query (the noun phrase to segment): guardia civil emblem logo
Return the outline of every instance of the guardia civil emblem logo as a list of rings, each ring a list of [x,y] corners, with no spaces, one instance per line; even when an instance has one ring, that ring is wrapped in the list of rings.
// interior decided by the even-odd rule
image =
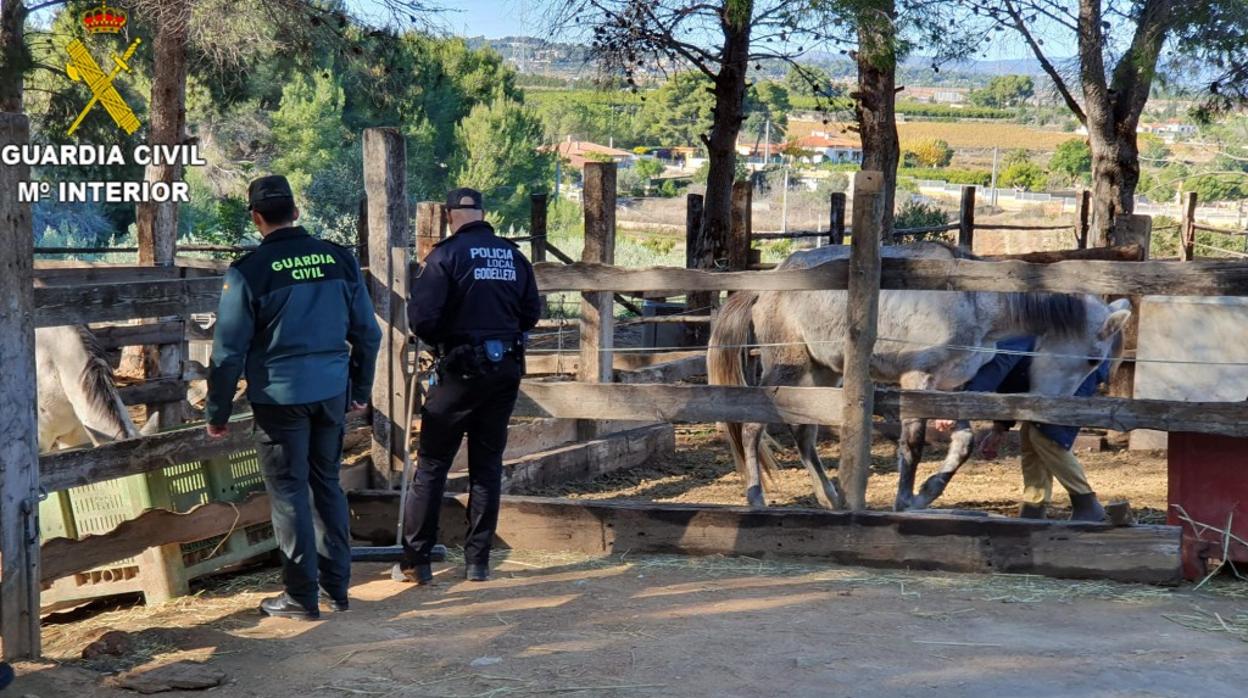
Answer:
[[[69,61],[66,66],[66,72],[71,80],[83,82],[93,95],[68,130],[67,135],[72,136],[97,103],[102,105],[117,126],[129,135],[134,133],[140,126],[139,119],[114,86],[114,80],[123,72],[130,72],[129,62],[141,42],[139,38],[135,38],[121,55],[110,53],[113,65],[107,74],[81,41],[75,38],[67,47]],[[81,21],[90,37],[119,35],[127,22],[126,11],[109,6],[102,0],[100,6],[83,13]]]

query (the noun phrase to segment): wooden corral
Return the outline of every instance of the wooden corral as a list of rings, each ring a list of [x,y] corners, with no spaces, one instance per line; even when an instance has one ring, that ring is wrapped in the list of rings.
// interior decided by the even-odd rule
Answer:
[[[543,226],[530,236],[535,258],[547,254],[562,261],[536,264],[540,291],[584,293],[576,352],[528,357],[531,374],[579,374],[580,381],[525,380],[517,415],[557,420],[550,429],[564,434],[569,420],[580,420],[569,443],[534,434],[529,452],[509,452],[509,475],[515,482],[581,476],[642,460],[671,447],[670,422],[775,421],[840,424],[846,445],[869,441],[872,415],[1042,421],[1119,429],[1146,428],[1248,436],[1248,404],[1064,398],[885,390],[874,387],[864,369],[873,347],[875,316],[870,310],[880,289],[1035,291],[1137,295],[1248,295],[1248,263],[1140,261],[1138,249],[991,261],[881,260],[874,243],[880,233],[869,173],[859,174],[849,260],[807,269],[764,272],[750,269],[746,250],[734,252],[735,268],[719,272],[695,233],[686,269],[624,269],[613,266],[614,164],[590,163],[586,173],[586,245],[579,263],[548,243]],[[157,470],[186,457],[200,459],[236,450],[251,441],[246,417],[234,422],[230,438],[211,442],[195,427],[94,448],[35,457],[29,417],[33,414],[30,383],[19,374],[34,326],[126,322],[146,318],[143,324],[102,329],[106,345],[181,345],[193,314],[215,309],[220,289],[220,263],[196,263],[160,268],[49,265],[32,274],[28,209],[9,196],[16,173],[1,176],[0,235],[9,242],[0,251],[5,289],[0,329],[6,360],[0,379],[0,402],[11,433],[0,453],[0,554],[0,627],[6,657],[39,655],[38,590],[41,583],[156,547],[209,536],[268,519],[267,501],[262,495],[236,504],[209,504],[185,514],[151,511],[110,533],[76,541],[46,541],[41,569],[39,539],[26,534],[40,486],[51,491]],[[1178,528],[1118,527],[923,514],[847,513],[611,504],[508,498],[500,525],[505,544],[577,550],[815,556],[848,563],[982,571],[1004,571],[1170,583],[1178,579]],[[857,300],[850,342],[854,349],[845,388],[733,388],[671,384],[697,372],[702,352],[617,353],[612,328],[620,292],[689,294],[690,304],[714,305],[723,291],[848,289]],[[439,207],[422,205],[416,215],[417,241],[406,205],[403,142],[387,129],[365,133],[366,252],[374,301],[387,336],[373,410],[374,488],[392,488],[406,448],[402,436],[413,364],[404,308],[410,248],[425,249],[445,232]],[[126,392],[133,404],[181,404],[187,382],[202,377],[202,366],[162,364],[162,372]],[[356,495],[353,505],[357,533],[381,543],[393,542],[395,493]],[[0,125],[9,141],[25,140],[24,122],[6,116]],[[750,240],[748,206],[735,218],[745,244]],[[659,424],[624,433],[614,419]],[[843,463],[842,477],[866,467],[861,456]],[[964,242],[975,226],[966,216],[954,225]],[[459,518],[452,511],[444,519],[452,538]],[[543,223],[544,206],[538,202],[533,221]],[[844,211],[845,200],[832,199],[832,211]],[[844,220],[830,237],[844,239]]]
[[[801,509],[752,510],[740,507],[570,500],[505,495],[500,515],[498,542],[513,549],[612,554],[673,553],[695,555],[738,555],[769,558],[816,558],[841,564],[988,573],[1034,574],[1070,578],[1099,578],[1156,584],[1180,583],[1179,529],[1166,526],[1114,526],[939,513],[841,512]],[[351,493],[352,535],[365,540],[388,541],[397,512],[398,493],[377,491]],[[443,529],[450,540],[464,534],[466,496],[447,496]]]

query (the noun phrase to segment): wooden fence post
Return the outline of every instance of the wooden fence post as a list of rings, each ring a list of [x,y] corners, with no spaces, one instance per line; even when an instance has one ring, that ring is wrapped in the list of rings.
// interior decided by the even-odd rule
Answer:
[[[844,192],[833,192],[830,196],[830,211],[829,244],[836,245],[843,245],[845,234],[845,220],[847,197]]]
[[[1076,206],[1075,217],[1077,244],[1078,249],[1087,249],[1089,240],[1091,190],[1079,190],[1076,200]]]
[[[958,245],[969,252],[973,252],[974,222],[976,191],[976,186],[962,186],[959,214],[958,229]]]
[[[546,193],[535,193],[530,196],[530,262],[534,264],[547,261],[547,235],[548,227],[547,218],[549,201]],[[541,316],[545,317],[547,313],[547,306],[546,297],[542,296],[540,302]]]
[[[1109,390],[1109,396],[1133,398],[1135,359],[1138,348],[1139,319],[1142,296],[1125,296],[1130,299],[1132,306],[1132,316],[1123,331],[1124,335],[1123,350],[1125,359],[1111,379]],[[1142,247],[1144,260],[1148,259],[1151,240],[1152,218],[1144,215],[1118,215],[1110,232],[1110,244],[1116,246],[1136,244]],[[1110,296],[1111,301],[1122,296]]]
[[[728,265],[730,270],[747,270],[753,261],[751,208],[752,204],[752,184],[748,181],[737,181],[733,183],[731,202],[731,223]]]
[[[369,280],[375,312],[382,331],[382,343],[378,358],[372,395],[372,469],[370,476],[373,488],[390,488],[401,471],[405,449],[402,420],[406,410],[407,372],[406,360],[408,327],[406,309],[408,290],[408,248],[412,239],[411,222],[407,202],[405,141],[396,128],[370,128],[364,130],[363,153],[365,189],[368,203],[369,249]]]
[[[421,202],[417,204],[416,229],[416,261],[422,263],[432,251],[434,246],[445,238],[447,233],[447,213],[444,204],[439,202]]]
[[[368,238],[369,234],[368,225],[368,208],[367,197],[361,197],[359,204],[357,222],[357,242],[355,251],[361,267],[367,267],[369,262],[369,253]]]
[[[1196,226],[1195,215],[1198,201],[1197,192],[1187,192],[1184,203],[1183,216],[1180,229],[1181,239],[1181,248],[1180,253],[1182,261],[1193,261],[1194,257],[1196,233],[1195,224]]]
[[[851,250],[848,279],[848,321],[845,351],[845,369],[843,377],[843,410],[841,434],[841,457],[839,469],[847,505],[855,511],[866,508],[866,489],[871,459],[872,424],[874,401],[874,388],[870,373],[870,363],[876,339],[881,269],[881,238],[884,214],[883,175],[877,171],[861,171],[855,174]]]
[[[612,162],[587,162],[584,171],[584,246],[582,254],[582,262],[609,264],[614,263],[616,190],[616,164]],[[580,328],[580,353],[577,377],[579,381],[594,383],[611,383],[614,377],[612,352],[614,329],[613,306],[613,294],[609,292],[582,293]],[[591,420],[577,420],[578,439],[587,440],[598,437],[597,423]]]
[[[686,198],[686,269],[713,268],[713,262],[707,265],[702,248],[702,229],[704,210],[704,197],[699,194],[688,194]],[[713,292],[688,292],[686,296],[686,312],[692,314],[709,314],[715,304],[718,294]],[[700,324],[686,325],[686,340],[689,345],[705,344],[709,336],[709,326]]]
[[[34,343],[33,248],[31,205],[18,200],[18,183],[29,180],[29,167],[22,164],[0,167],[0,357],[0,432],[5,436],[0,442],[0,629],[4,659],[37,658],[41,650],[39,603],[40,589],[38,507],[39,484]],[[28,119],[22,114],[0,113],[0,146],[29,144]]]

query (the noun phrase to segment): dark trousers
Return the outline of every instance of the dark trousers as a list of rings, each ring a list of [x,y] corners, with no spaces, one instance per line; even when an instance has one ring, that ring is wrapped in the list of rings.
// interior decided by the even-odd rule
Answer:
[[[345,394],[320,402],[298,405],[252,404],[258,435],[258,449],[267,491],[271,499],[272,523],[282,559],[286,593],[310,610],[318,605],[318,582],[335,599],[346,600],[350,574],[350,550],[348,506],[339,482],[346,400]]]
[[[485,374],[467,379],[447,373],[430,391],[423,407],[417,467],[405,505],[403,545],[406,568],[429,563],[431,550],[437,541],[440,509],[447,476],[462,440],[467,434],[470,490],[467,533],[464,545],[466,562],[487,564],[497,523],[501,488],[502,458],[507,439],[507,427],[517,396],[522,370],[518,359],[508,354],[499,364],[487,364]]]

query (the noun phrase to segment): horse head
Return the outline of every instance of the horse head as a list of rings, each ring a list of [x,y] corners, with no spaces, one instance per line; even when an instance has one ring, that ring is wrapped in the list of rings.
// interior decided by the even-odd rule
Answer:
[[[1084,312],[1075,312],[1045,330],[1036,333],[1036,353],[1031,362],[1029,379],[1032,392],[1043,395],[1056,396],[1072,396],[1082,383],[1105,361],[1109,361],[1113,370],[1122,359],[1123,331],[1132,313],[1130,302],[1123,298],[1107,305],[1094,296],[1076,297],[1083,304]]]

